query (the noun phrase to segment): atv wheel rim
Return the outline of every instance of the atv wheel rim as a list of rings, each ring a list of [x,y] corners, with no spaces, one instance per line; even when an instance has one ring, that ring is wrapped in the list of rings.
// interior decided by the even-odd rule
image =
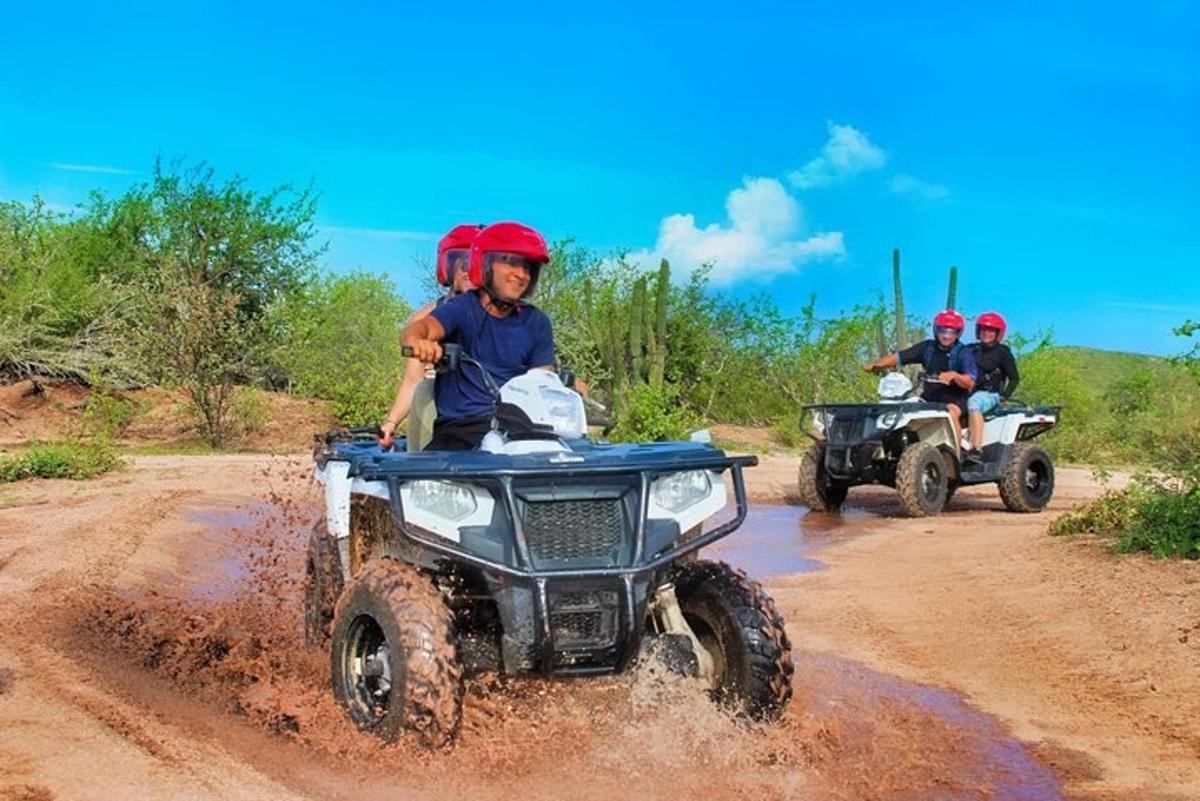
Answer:
[[[375,620],[369,616],[364,615],[355,619],[351,625],[344,654],[345,664],[344,678],[348,697],[354,705],[359,716],[366,722],[376,722],[386,714],[393,684],[393,673],[390,649],[383,631]]]
[[[936,499],[940,490],[941,478],[941,472],[937,465],[931,462],[924,467],[921,476],[921,493],[925,501],[932,504]]]
[[[727,664],[725,654],[718,636],[708,622],[694,615],[685,615],[685,619],[692,630],[699,644],[709,656],[713,665],[712,675],[707,683],[710,692],[719,693],[726,681]]]
[[[1048,486],[1048,471],[1045,464],[1040,461],[1032,461],[1025,470],[1024,483],[1027,494],[1034,499],[1040,499],[1046,494]]]

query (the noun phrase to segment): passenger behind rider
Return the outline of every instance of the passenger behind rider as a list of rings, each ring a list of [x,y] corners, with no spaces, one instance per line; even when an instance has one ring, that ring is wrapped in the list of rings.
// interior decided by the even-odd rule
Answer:
[[[453,227],[439,242],[437,248],[436,278],[439,284],[447,290],[441,297],[417,310],[409,319],[409,324],[428,316],[432,310],[453,298],[473,288],[468,267],[470,247],[477,234],[485,226],[476,224],[463,224]],[[420,382],[426,378],[426,366],[414,358],[406,359],[405,370],[393,406],[381,427],[380,446],[386,449],[392,447],[396,429],[408,416],[413,404],[414,395]]]
[[[979,371],[979,377],[974,390],[968,401],[970,449],[966,453],[967,460],[980,461],[983,436],[984,415],[998,405],[1001,400],[1010,398],[1019,382],[1019,375],[1015,359],[1009,347],[1002,342],[1006,329],[1006,322],[999,313],[987,312],[978,317],[976,323],[976,342],[970,346]]]
[[[544,238],[532,228],[511,221],[487,225],[475,238],[470,248],[469,278],[476,287],[434,309],[427,317],[411,322],[402,335],[402,344],[412,348],[414,357],[425,364],[435,364],[442,356],[441,342],[453,342],[485,366],[497,386],[531,369],[556,370],[555,349],[550,321],[544,313],[524,301],[534,292],[542,268],[550,259]],[[493,424],[494,400],[477,368],[463,365],[459,370],[437,374],[435,389],[438,415],[428,450],[464,450],[476,448]]]
[[[865,371],[872,371],[902,365],[921,364],[926,377],[922,398],[926,402],[947,404],[957,443],[962,439],[961,418],[978,376],[978,369],[971,351],[961,340],[966,320],[960,313],[948,309],[936,314],[933,325],[934,338],[920,342],[904,350],[885,355],[862,366]]]

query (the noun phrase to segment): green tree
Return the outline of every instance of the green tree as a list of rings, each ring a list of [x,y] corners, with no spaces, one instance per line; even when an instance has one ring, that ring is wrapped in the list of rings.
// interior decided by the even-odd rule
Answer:
[[[346,275],[321,278],[276,311],[274,319],[283,334],[275,357],[295,392],[329,400],[336,415],[346,425],[360,425],[378,422],[388,410],[404,365],[400,350],[400,334],[412,310],[399,296],[392,282],[383,276],[357,272]]]

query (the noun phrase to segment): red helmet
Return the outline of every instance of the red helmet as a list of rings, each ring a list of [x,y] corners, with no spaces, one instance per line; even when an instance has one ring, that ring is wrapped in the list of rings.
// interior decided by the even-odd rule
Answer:
[[[439,242],[437,248],[437,263],[436,270],[437,280],[440,285],[448,287],[453,284],[454,270],[450,269],[451,262],[457,261],[458,257],[468,259],[471,245],[479,231],[485,227],[481,224],[461,224],[451,229]],[[458,250],[462,253],[453,253]]]
[[[516,222],[499,222],[487,226],[475,237],[470,249],[470,280],[476,287],[488,288],[491,277],[492,257],[501,254],[511,254],[525,259],[530,267],[530,282],[523,297],[528,297],[535,289],[541,269],[549,260],[549,252],[545,239],[534,229]]]
[[[938,313],[935,317],[933,323],[933,331],[936,338],[937,329],[944,327],[957,329],[960,335],[965,328],[965,317],[960,313],[951,309],[947,309]]]
[[[1003,340],[1007,327],[1005,319],[998,313],[994,312],[987,312],[980,315],[976,321],[976,337],[978,340],[980,329],[985,327],[997,330],[997,343]]]

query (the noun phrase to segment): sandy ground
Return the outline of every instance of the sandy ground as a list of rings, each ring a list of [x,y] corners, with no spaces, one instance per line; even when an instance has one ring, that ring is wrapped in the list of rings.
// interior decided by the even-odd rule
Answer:
[[[462,797],[486,792],[496,798],[649,797],[888,799],[982,798],[1197,799],[1200,789],[1200,565],[1112,557],[1097,543],[1046,537],[1047,515],[1006,514],[991,488],[962,491],[946,514],[934,519],[902,520],[886,491],[854,490],[845,518],[796,514],[824,569],[766,580],[787,620],[797,660],[796,697],[780,725],[748,732],[714,710],[690,688],[647,674],[589,682],[479,681],[470,690],[461,741],[453,751],[429,756],[404,743],[386,748],[349,728],[323,688],[329,672],[322,655],[298,646],[298,576],[305,525],[317,505],[304,460],[257,456],[141,457],[128,470],[87,483],[35,481],[0,488],[0,799],[357,798]],[[795,461],[769,456],[747,476],[756,502],[788,502]],[[1054,509],[1059,511],[1098,492],[1085,471],[1061,470]],[[248,562],[228,553],[230,546],[253,553]]]

